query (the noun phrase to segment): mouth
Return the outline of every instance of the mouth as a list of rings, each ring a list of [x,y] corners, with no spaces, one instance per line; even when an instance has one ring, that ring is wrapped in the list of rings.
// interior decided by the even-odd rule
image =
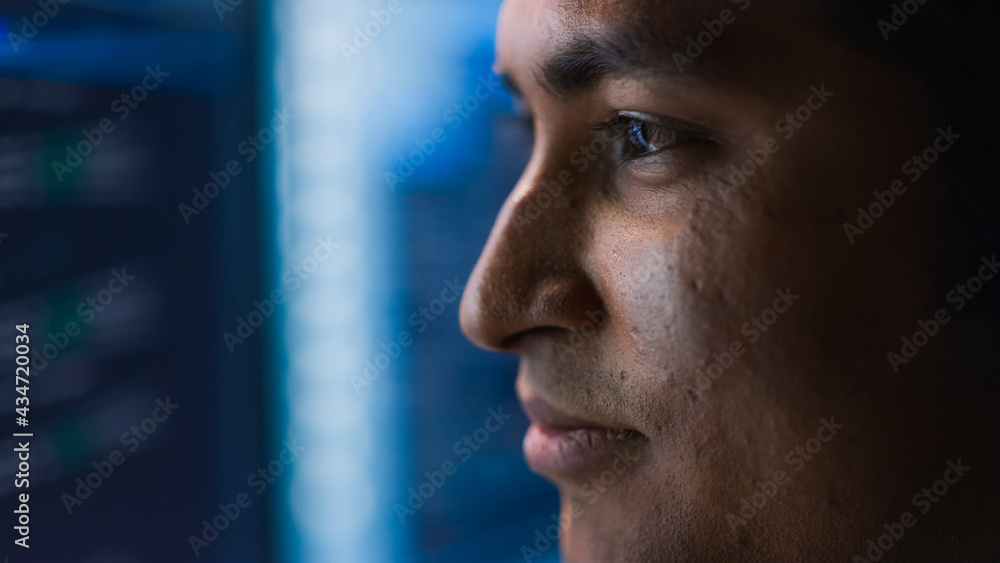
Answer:
[[[645,436],[634,429],[613,427],[565,414],[550,403],[538,397],[522,400],[522,405],[531,423],[524,438],[523,449],[526,462],[533,472],[548,476],[567,476],[582,472],[606,459],[613,457],[622,447],[635,446],[645,440]]]

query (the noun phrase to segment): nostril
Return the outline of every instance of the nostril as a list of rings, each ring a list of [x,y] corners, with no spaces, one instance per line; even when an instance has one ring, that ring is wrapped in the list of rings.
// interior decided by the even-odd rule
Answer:
[[[536,260],[520,261],[520,267],[512,268],[501,264],[478,267],[471,278],[461,305],[460,321],[463,331],[477,345],[495,351],[517,350],[525,333],[544,329],[553,334],[578,331],[583,327],[598,328],[601,322],[592,327],[594,317],[606,317],[602,301],[587,276],[580,269],[565,265],[560,267],[559,263],[551,258],[541,258]]]

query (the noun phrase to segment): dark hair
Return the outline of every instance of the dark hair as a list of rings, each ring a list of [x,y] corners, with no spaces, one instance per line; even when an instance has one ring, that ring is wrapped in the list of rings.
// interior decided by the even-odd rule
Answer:
[[[997,177],[1000,160],[1000,108],[996,88],[1000,82],[1000,4],[994,0],[972,1],[950,0],[814,0],[833,31],[849,45],[870,57],[904,69],[924,83],[931,98],[930,130],[949,125],[962,136],[962,140],[943,155],[937,171],[952,207],[946,248],[952,251],[946,259],[942,282],[949,288],[978,271],[981,257],[1000,253],[1000,194]],[[1000,323],[1000,288],[987,286],[973,309]],[[1000,286],[1000,279],[990,285]]]

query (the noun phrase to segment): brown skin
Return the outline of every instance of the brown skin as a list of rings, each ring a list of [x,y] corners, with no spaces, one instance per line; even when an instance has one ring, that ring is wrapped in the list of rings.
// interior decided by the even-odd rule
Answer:
[[[568,525],[561,532],[560,548],[566,561],[849,561],[909,510],[918,521],[881,561],[985,560],[997,555],[997,486],[995,394],[984,393],[974,377],[985,365],[997,329],[962,323],[962,311],[911,361],[894,374],[885,356],[943,306],[947,289],[966,278],[938,281],[943,244],[942,194],[929,175],[915,184],[852,246],[841,227],[901,175],[901,164],[931,144],[936,127],[918,81],[846,48],[798,3],[756,0],[743,12],[735,1],[658,2],[656,8],[630,1],[506,0],[499,23],[497,69],[515,81],[535,121],[535,144],[531,161],[502,209],[462,299],[461,322],[468,337],[484,348],[521,354],[517,389],[521,398],[541,397],[569,414],[611,427],[633,429],[644,435],[637,462],[600,495],[588,486],[607,466],[576,475],[548,475],[558,487]],[[582,92],[559,96],[541,82],[540,66],[549,56],[577,36],[598,36],[612,26],[652,26],[679,45],[727,7],[737,19],[682,75],[650,69],[636,76],[603,79]],[[622,138],[582,173],[570,156],[601,134],[587,125],[613,118],[621,110],[679,119],[720,142],[677,144],[641,161],[621,162]],[[974,468],[924,516],[911,503],[912,496],[941,477],[951,459]],[[788,288],[800,298],[754,344],[740,328],[775,302],[775,290]],[[835,93],[789,140],[775,130],[775,122],[807,101],[813,85]],[[727,190],[730,169],[771,136],[781,147],[743,187]],[[753,517],[734,527],[728,520],[778,469],[792,477]],[[846,426],[797,472],[785,455],[816,435],[823,417]],[[694,393],[696,374],[738,340],[746,350],[709,388]],[[574,181],[532,221],[544,187],[567,169]],[[580,347],[570,340],[597,309],[608,318]],[[575,352],[559,354],[558,344],[570,345]]]

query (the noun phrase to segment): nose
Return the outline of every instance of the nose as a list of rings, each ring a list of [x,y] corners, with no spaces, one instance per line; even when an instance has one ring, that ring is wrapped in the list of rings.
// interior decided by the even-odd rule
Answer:
[[[465,335],[478,346],[495,351],[510,351],[517,348],[521,336],[535,329],[546,328],[577,330],[589,320],[587,312],[603,311],[602,301],[587,263],[591,224],[589,220],[585,194],[581,193],[581,182],[564,166],[556,165],[557,159],[533,159],[503,206],[465,289],[460,309],[460,322]]]

